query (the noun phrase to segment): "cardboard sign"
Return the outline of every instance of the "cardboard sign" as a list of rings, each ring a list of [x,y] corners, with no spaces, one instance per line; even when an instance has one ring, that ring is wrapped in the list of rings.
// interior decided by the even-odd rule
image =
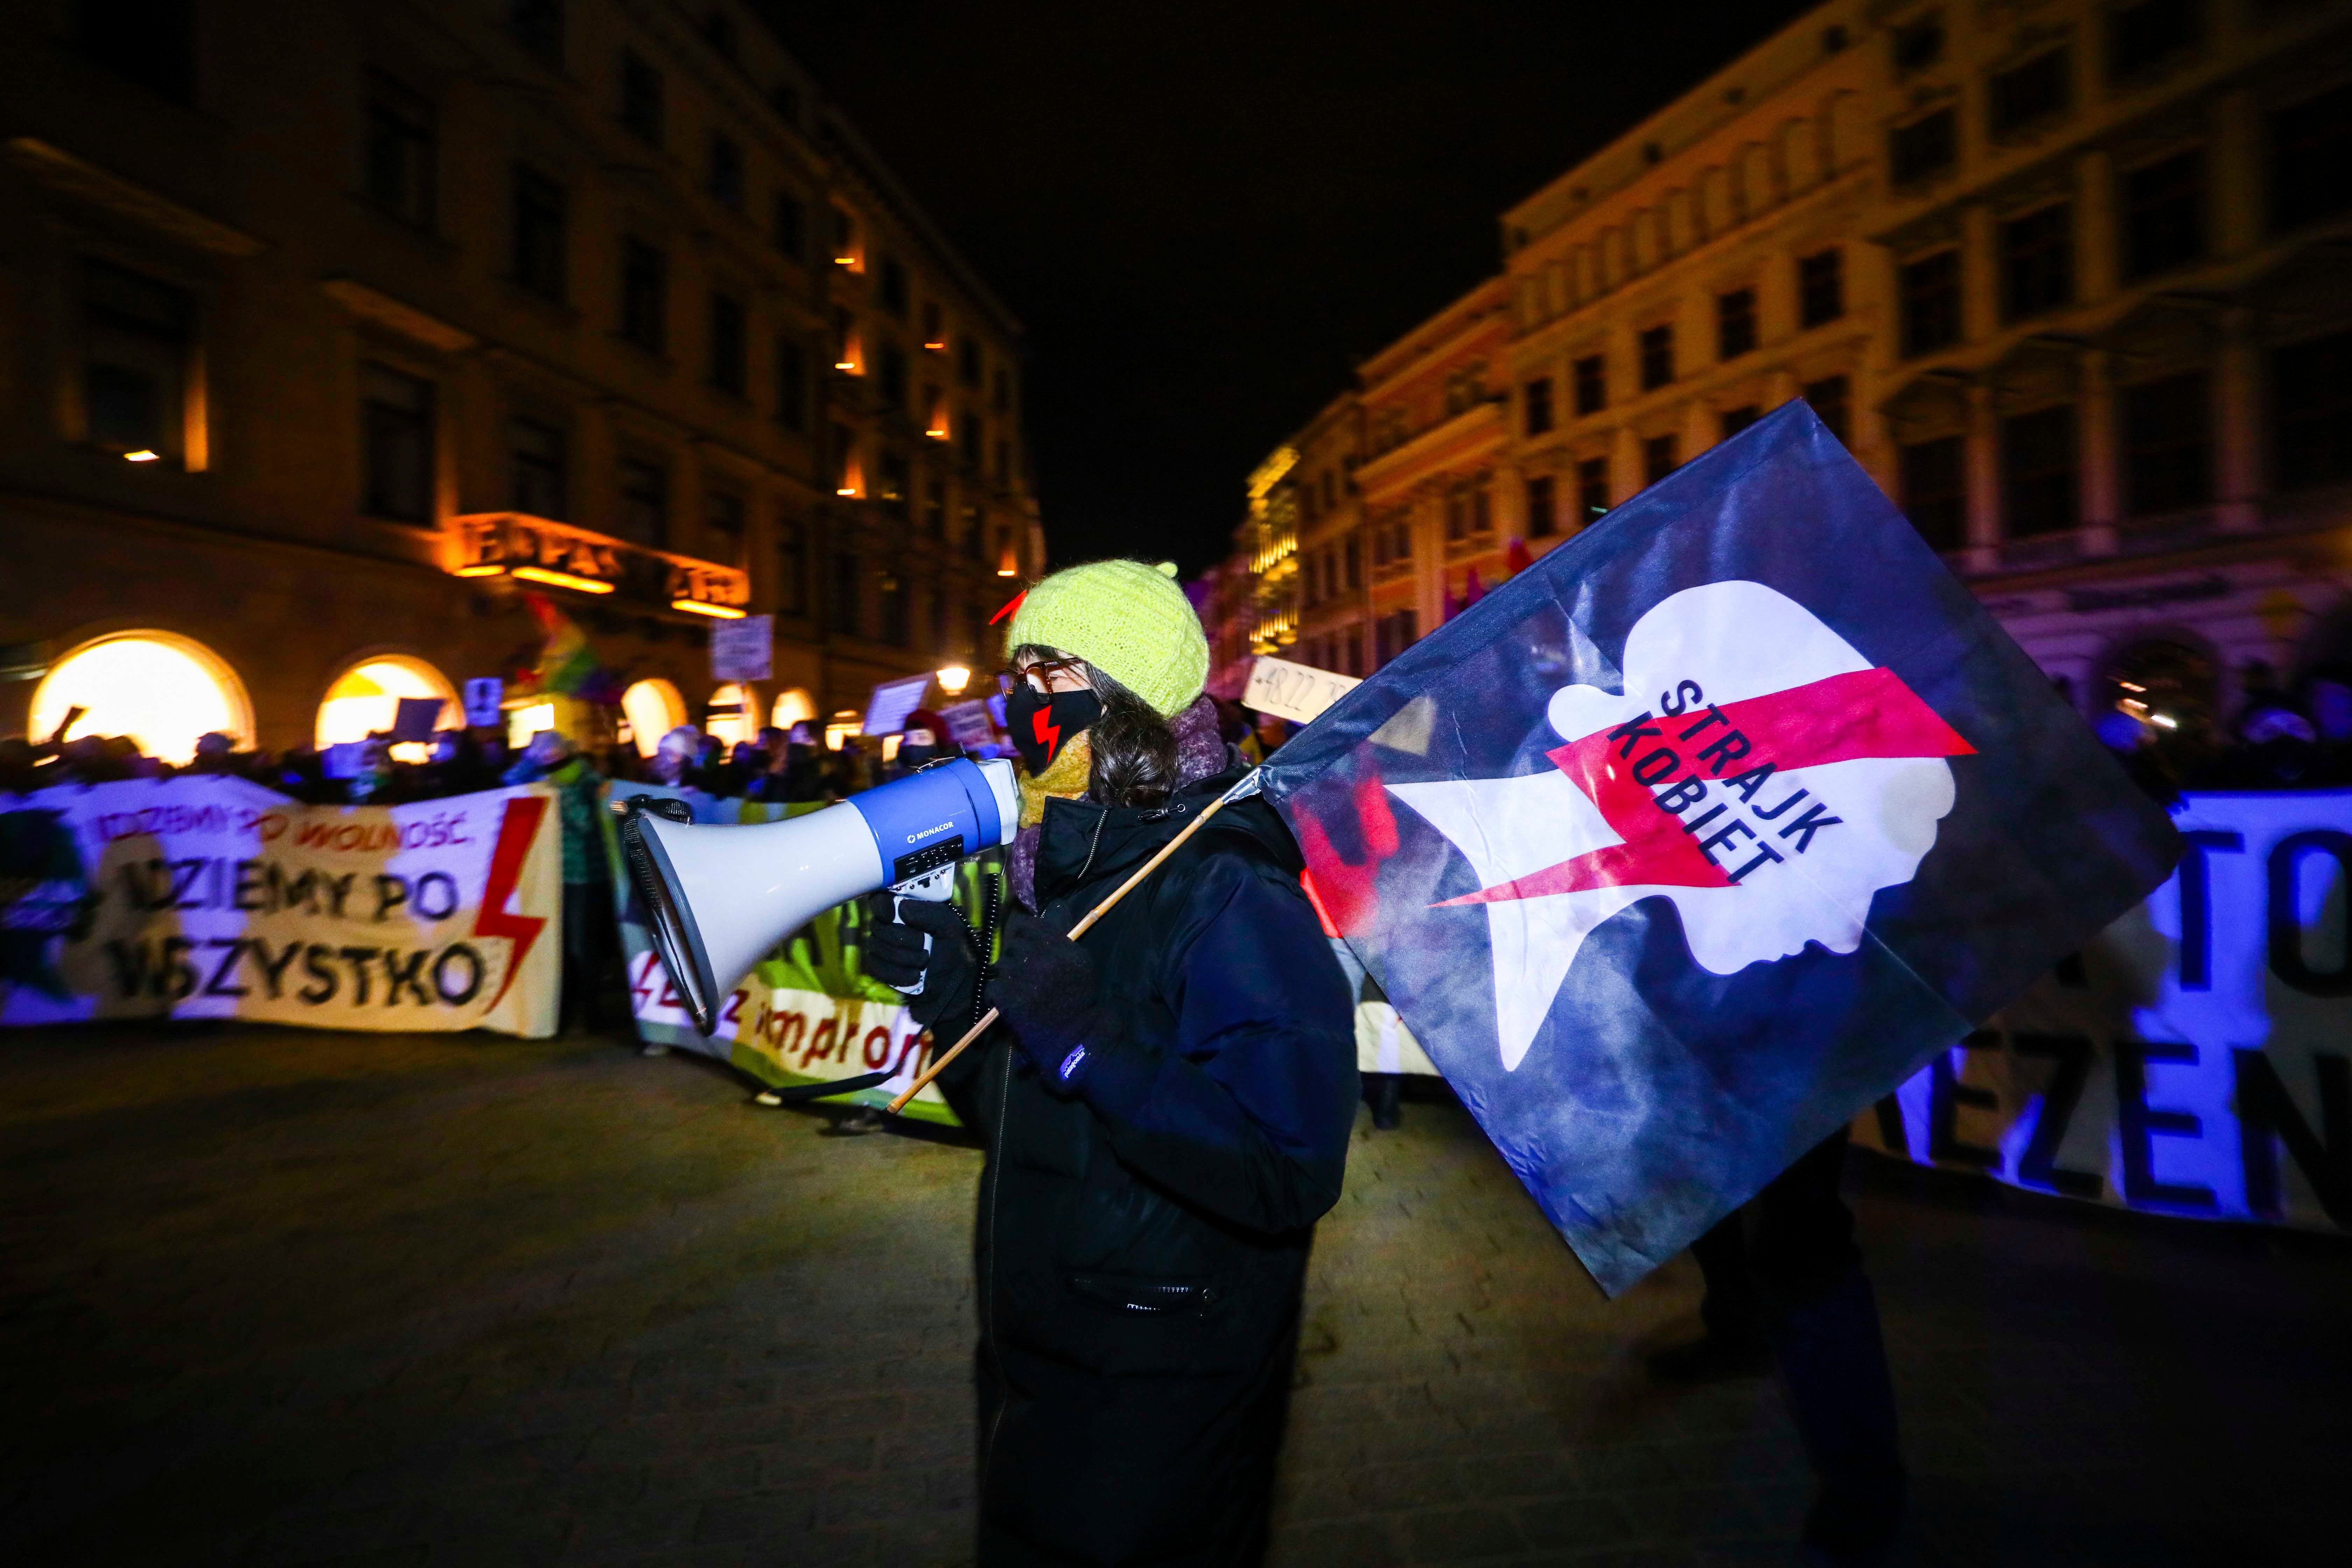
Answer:
[[[439,715],[446,705],[444,699],[429,698],[399,698],[391,739],[397,742],[424,742],[432,740]]]
[[[725,682],[771,679],[773,639],[772,615],[761,615],[714,623],[709,629],[709,647],[712,679]]]
[[[1255,658],[1241,700],[1242,706],[1304,724],[1311,722],[1342,696],[1360,683],[1360,679],[1262,654]]]
[[[504,694],[504,682],[499,677],[467,679],[463,687],[463,700],[467,725],[473,727],[499,727],[503,723],[501,705]]]
[[[978,700],[952,705],[940,710],[947,726],[950,739],[960,748],[969,750],[989,745],[994,742],[995,727],[988,703]]]
[[[861,730],[866,736],[881,736],[898,733],[904,729],[909,713],[920,706],[932,677],[926,675],[877,684],[873,689]]]

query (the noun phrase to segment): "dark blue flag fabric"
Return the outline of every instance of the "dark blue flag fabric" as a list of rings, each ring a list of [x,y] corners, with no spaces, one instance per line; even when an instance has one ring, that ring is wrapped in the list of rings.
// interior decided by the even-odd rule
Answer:
[[[2179,838],[2033,664],[1958,582],[1808,408],[1793,402],[1577,534],[1350,692],[1268,762],[1265,787],[1297,835],[1322,907],[1595,1279],[1612,1296],[1657,1266],[2162,882]]]

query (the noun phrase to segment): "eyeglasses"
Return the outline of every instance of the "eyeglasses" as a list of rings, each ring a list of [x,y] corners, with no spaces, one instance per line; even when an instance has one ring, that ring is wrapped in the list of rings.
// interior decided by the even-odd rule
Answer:
[[[1001,689],[1008,694],[1024,679],[1029,679],[1040,693],[1050,692],[1054,679],[1066,675],[1083,679],[1087,667],[1083,659],[1073,657],[1034,660],[1024,668],[1009,668],[999,672],[998,680]]]

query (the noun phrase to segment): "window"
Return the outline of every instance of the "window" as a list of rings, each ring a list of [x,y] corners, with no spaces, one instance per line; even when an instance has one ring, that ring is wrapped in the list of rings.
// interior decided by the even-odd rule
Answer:
[[[775,345],[776,389],[776,419],[787,428],[798,431],[807,428],[809,396],[809,367],[806,348],[797,338],[779,334]]]
[[[1375,622],[1375,666],[1383,666],[1399,657],[1417,640],[1417,613],[1409,607],[1377,618]]]
[[[99,447],[121,453],[152,452],[160,459],[176,462],[184,458],[185,405],[194,321],[194,301],[186,293],[132,272],[93,260],[84,265],[82,324],[82,384],[87,439]]]
[[[75,7],[77,43],[81,53],[100,66],[174,102],[188,103],[193,97],[194,57],[194,0],[79,0]]]
[[[877,584],[881,616],[881,640],[895,647],[907,647],[909,641],[908,593],[904,580],[894,574],[885,572]]]
[[[1008,370],[1001,365],[995,370],[992,379],[992,405],[999,413],[1008,412],[1012,404],[1012,378]]]
[[[908,276],[903,265],[897,258],[887,256],[881,261],[878,273],[878,296],[885,309],[903,320],[908,313],[909,301]]]
[[[966,501],[962,510],[962,542],[967,558],[974,562],[984,560],[986,543],[983,508],[978,500]]]
[[[745,501],[740,494],[720,489],[711,489],[706,493],[705,520],[712,553],[726,563],[740,561],[746,514]]]
[[[938,475],[928,475],[924,483],[923,525],[926,535],[943,543],[947,538],[949,508],[947,481]]]
[[[806,531],[800,519],[782,512],[776,518],[777,580],[776,603],[780,614],[796,616],[807,614],[807,561]]]
[[[968,387],[978,388],[982,382],[982,357],[980,345],[976,339],[967,336],[958,342],[958,374],[960,382]]]
[[[620,537],[643,545],[659,548],[667,540],[668,509],[668,473],[666,466],[655,461],[625,458],[618,462],[619,498],[614,531]]]
[[[512,277],[520,287],[550,300],[562,301],[565,294],[566,195],[562,186],[536,171],[518,164],[512,175]]]
[[[373,362],[362,365],[362,510],[370,515],[417,523],[432,521],[434,495],[434,396],[432,384]]]
[[[911,472],[908,458],[902,453],[893,451],[884,453],[879,465],[879,500],[890,511],[903,519],[910,512]]]
[[[713,290],[709,300],[708,383],[713,389],[738,398],[745,395],[747,384],[747,343],[745,307],[740,298]]]
[[[1528,381],[1523,386],[1523,419],[1525,434],[1531,437],[1547,433],[1553,428],[1552,382],[1547,376]]]
[[[667,339],[667,259],[664,252],[635,237],[624,240],[622,264],[621,337],[647,352],[658,354],[665,351]]]
[[[509,29],[527,49],[551,62],[561,62],[563,50],[565,16],[563,0],[508,0]]]
[[[2000,237],[2005,319],[2015,321],[2072,302],[2072,205],[2061,203],[2001,224]]]
[[[1362,558],[1360,536],[1350,533],[1344,542],[1343,556],[1344,569],[1344,586],[1350,591],[1360,589],[1362,584]]]
[[[842,551],[833,556],[834,575],[832,597],[833,619],[835,626],[853,637],[864,636],[863,593],[864,584],[862,561],[855,552]]]
[[[934,352],[944,351],[947,345],[941,307],[935,301],[926,301],[921,310],[921,331],[922,345],[926,350]]]
[[[1673,328],[1669,323],[1642,331],[1639,336],[1639,348],[1642,388],[1646,391],[1664,386],[1671,383],[1675,376]]]
[[[2352,479],[2352,331],[2280,347],[2272,360],[2272,384],[2277,469],[2281,489],[2293,489]]]
[[[2200,152],[2191,151],[2126,174],[2123,184],[2126,277],[2142,279],[2200,258],[2203,254],[2203,159]]]
[[[1753,350],[1757,341],[1757,326],[1753,289],[1741,289],[1718,295],[1716,300],[1718,360],[1734,359]]]
[[[1580,523],[1588,524],[1607,512],[1612,505],[1610,461],[1606,456],[1580,460],[1576,468]]]
[[[1338,504],[1338,475],[1334,470],[1327,468],[1320,475],[1320,485],[1322,503],[1327,511]]]
[[[720,205],[739,212],[742,210],[745,199],[744,163],[740,145],[729,136],[715,132],[710,135],[708,149],[708,192]]]
[[[2112,79],[2124,80],[2162,65],[2190,47],[2198,41],[2199,25],[2197,0],[2142,0],[2110,13],[2107,22],[2108,72]]]
[[[859,259],[856,247],[857,233],[856,219],[845,210],[836,206],[832,209],[833,235],[833,259],[836,265],[856,267]]]
[[[856,462],[856,446],[855,433],[845,426],[835,424],[832,430],[835,489],[835,495],[852,499],[862,493],[862,477]]]
[[[514,510],[560,521],[569,516],[567,444],[565,433],[554,425],[520,416],[509,422],[509,453],[511,503]]]
[[[964,472],[976,475],[981,472],[985,447],[982,417],[967,410],[958,423],[960,461]]]
[[[1906,74],[1931,67],[1941,59],[1945,45],[1945,33],[1940,16],[1931,16],[1895,29],[1892,39],[1894,64],[1898,73]]]
[[[1964,438],[1954,436],[1899,447],[1899,487],[1904,512],[1924,541],[1938,552],[1958,549],[1967,542]]]
[[[806,244],[805,205],[798,196],[787,191],[777,191],[772,202],[772,243],[778,251],[797,261],[805,260]]]
[[[1892,179],[1896,185],[1906,185],[1926,181],[1951,168],[1957,161],[1956,114],[1948,107],[1890,132],[1889,146]]]
[[[2076,414],[2073,405],[2062,405],[2005,419],[2000,432],[2007,537],[2019,540],[2072,530],[2077,522],[2079,500]]]
[[[1493,531],[1490,476],[1482,472],[1471,483],[1469,490],[1469,518],[1471,533],[1485,536]]]
[[[856,329],[856,318],[847,308],[837,306],[832,311],[832,363],[835,370],[847,374],[863,374],[862,352]]]
[[[146,630],[111,634],[77,647],[51,666],[32,694],[26,726],[32,734],[53,734],[74,708],[83,710],[78,733],[130,736],[144,753],[175,764],[190,762],[199,737],[213,730],[234,736],[241,746],[253,743],[252,708],[242,683],[229,665],[204,645],[169,632]]]
[[[1645,484],[1654,484],[1671,474],[1679,465],[1679,443],[1677,435],[1670,433],[1643,439]]]
[[[648,145],[658,147],[663,143],[666,120],[665,83],[661,73],[635,50],[624,49],[622,60],[622,90],[620,118],[625,127]]]
[[[2064,110],[2070,100],[2070,54],[2065,48],[2050,50],[2010,69],[1993,74],[1990,85],[1990,130],[1996,138],[2015,134]]]
[[[1759,407],[1755,405],[1747,405],[1723,411],[1719,416],[1720,435],[1719,439],[1727,440],[1756,423],[1760,416]]]
[[[1959,341],[1961,307],[1958,251],[1951,248],[1903,265],[1899,270],[1899,291],[1901,295],[1903,353],[1916,357],[1948,346]]]
[[[1531,476],[1526,482],[1526,530],[1528,539],[1549,538],[1558,531],[1555,500],[1555,479],[1549,475]]]
[[[1839,374],[1803,384],[1801,395],[1832,435],[1843,444],[1851,446],[1850,426],[1850,384],[1847,376]]]
[[[2352,82],[2276,114],[2271,126],[2272,195],[2275,226],[2284,230],[2336,215],[2352,205]]]
[[[1841,319],[1844,313],[1843,281],[1843,251],[1834,248],[1800,258],[1799,267],[1800,319],[1801,327],[1808,329]]]
[[[877,359],[877,391],[881,406],[893,411],[906,407],[908,386],[908,362],[904,352],[896,342],[885,342],[880,348]]]
[[[1446,490],[1444,501],[1444,536],[1449,543],[1465,540],[1468,534],[1468,502],[1466,487],[1457,482]]]
[[[2211,395],[2210,379],[2201,370],[2128,387],[2122,394],[2126,503],[2129,516],[2145,516],[2202,505],[2213,500]]]
[[[366,111],[363,181],[367,199],[383,212],[421,228],[430,228],[435,211],[436,136],[432,106],[424,99],[380,74],[370,79]]]
[[[1572,367],[1576,412],[1581,416],[1601,411],[1606,405],[1605,357],[1600,353],[1575,359]]]
[[[1352,677],[1361,678],[1369,672],[1364,668],[1364,641],[1362,628],[1360,625],[1349,627],[1346,637],[1346,661],[1344,672]]]

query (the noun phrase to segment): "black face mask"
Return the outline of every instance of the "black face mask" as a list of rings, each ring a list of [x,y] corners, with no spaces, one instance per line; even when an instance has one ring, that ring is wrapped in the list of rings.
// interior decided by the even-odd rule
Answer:
[[[1005,698],[1007,729],[1024,766],[1033,777],[1041,775],[1071,738],[1092,725],[1101,716],[1102,703],[1093,691],[1084,689],[1046,694],[1036,691],[1026,680],[1021,680]]]

